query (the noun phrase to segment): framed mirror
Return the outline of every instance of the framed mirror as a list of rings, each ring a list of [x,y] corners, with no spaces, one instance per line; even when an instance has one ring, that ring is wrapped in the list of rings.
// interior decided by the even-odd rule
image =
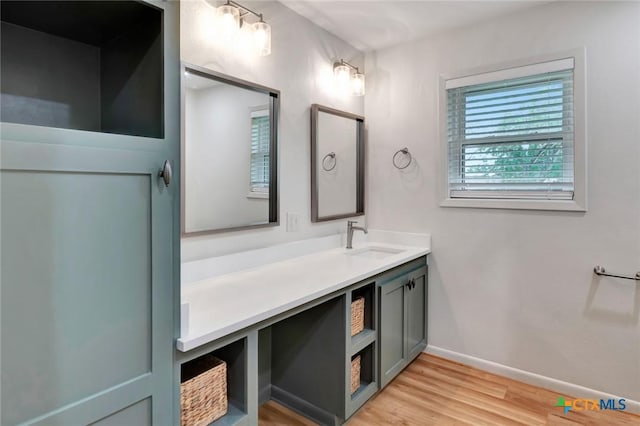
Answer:
[[[182,205],[182,235],[186,237],[258,227],[278,226],[277,139],[277,129],[280,93],[276,90],[221,74],[198,66],[182,63]]]
[[[319,105],[314,103],[311,107],[311,218],[312,222],[318,222],[357,216],[364,214],[364,117],[354,114]]]

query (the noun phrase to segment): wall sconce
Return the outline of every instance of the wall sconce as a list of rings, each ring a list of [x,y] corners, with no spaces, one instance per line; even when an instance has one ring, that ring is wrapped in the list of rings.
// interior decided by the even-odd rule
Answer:
[[[225,4],[216,8],[216,14],[217,26],[220,30],[220,34],[225,44],[230,45],[236,43],[240,37],[245,36],[250,32],[253,47],[259,56],[268,56],[271,52],[271,26],[265,22],[262,15],[232,0],[227,0]],[[245,22],[245,17],[250,14],[256,16],[260,20],[252,24]],[[244,34],[240,34],[241,30]]]
[[[334,76],[341,87],[350,87],[353,95],[358,96],[363,96],[365,93],[365,77],[363,73],[360,73],[358,68],[341,59],[340,61],[334,63]]]

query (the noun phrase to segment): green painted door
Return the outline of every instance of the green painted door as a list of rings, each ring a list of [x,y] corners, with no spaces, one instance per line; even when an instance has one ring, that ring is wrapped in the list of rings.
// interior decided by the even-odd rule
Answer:
[[[380,340],[379,344],[380,350],[380,378],[381,388],[387,385],[406,365],[407,356],[406,335],[407,331],[405,317],[406,307],[405,292],[407,289],[408,280],[406,275],[400,277],[382,284],[380,287],[380,311],[379,315],[380,321]]]
[[[178,2],[159,2],[154,5],[163,10],[164,70],[164,138],[151,138],[4,123],[1,129],[1,283],[1,425],[172,425],[176,423],[173,366],[175,327],[174,321],[179,281],[179,101]],[[172,163],[174,179],[167,188],[158,174],[166,159]]]

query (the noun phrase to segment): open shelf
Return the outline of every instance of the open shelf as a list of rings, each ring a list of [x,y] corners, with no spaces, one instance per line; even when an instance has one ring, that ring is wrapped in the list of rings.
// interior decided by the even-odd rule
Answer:
[[[0,69],[2,98],[0,111],[2,122],[159,138],[163,137],[164,84],[162,28],[163,12],[155,7],[136,1],[1,1]]]
[[[376,332],[377,331],[365,328],[363,331],[352,337],[351,342],[351,351],[350,355],[355,355],[367,346],[376,341]]]
[[[352,356],[351,360],[360,355],[360,385],[355,392],[351,394],[349,399],[350,403],[347,409],[347,417],[351,415],[367,401],[371,396],[377,392],[378,388],[378,383],[376,371],[376,349],[377,345],[374,341]]]
[[[247,414],[236,406],[230,403],[229,402],[228,410],[227,414],[222,417],[211,424],[211,426],[233,426],[243,423],[247,418]]]
[[[360,385],[358,389],[355,393],[351,394],[352,400],[356,397],[360,391],[367,387],[370,384],[376,382],[375,375],[375,344],[370,344],[362,350],[351,357],[351,360],[355,359],[358,355],[361,357],[360,366]]]
[[[365,346],[371,343],[375,337],[376,333],[375,308],[375,283],[370,283],[351,291],[351,300],[352,302],[360,298],[364,298],[364,329],[351,337],[351,355],[361,350]]]
[[[208,361],[213,356],[227,363],[227,386],[228,410],[226,414],[212,423],[210,425],[221,426],[229,426],[239,424],[245,422],[247,418],[247,388],[246,390],[247,345],[246,338],[231,343],[223,347],[194,359],[186,362],[181,365],[181,383],[206,370]]]

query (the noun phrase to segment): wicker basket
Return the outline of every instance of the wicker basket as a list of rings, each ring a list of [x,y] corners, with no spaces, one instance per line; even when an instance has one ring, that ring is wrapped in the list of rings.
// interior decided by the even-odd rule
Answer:
[[[181,426],[206,426],[226,414],[228,409],[227,388],[227,363],[211,355],[192,361],[191,373],[186,376],[192,376],[195,370],[196,375],[181,383]]]
[[[357,355],[351,362],[351,380],[350,389],[352,394],[356,392],[360,386],[361,361],[361,355]]]
[[[364,297],[360,297],[351,302],[351,337],[363,331],[364,327],[364,313],[365,301]]]

